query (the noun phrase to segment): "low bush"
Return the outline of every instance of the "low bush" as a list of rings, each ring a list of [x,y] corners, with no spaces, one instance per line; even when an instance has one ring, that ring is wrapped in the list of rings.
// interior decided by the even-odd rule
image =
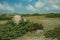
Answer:
[[[54,38],[52,39],[57,38],[59,40],[60,40],[60,27],[58,27],[52,30],[50,30],[45,33],[45,37],[48,38]]]
[[[39,29],[36,27],[40,27],[38,26],[39,24],[27,21],[26,22],[22,21],[17,25],[12,22],[14,21],[10,21],[6,24],[2,25],[0,25],[0,39],[3,40],[9,40],[14,39],[18,37],[22,36],[29,31],[37,30],[36,29],[36,28]]]

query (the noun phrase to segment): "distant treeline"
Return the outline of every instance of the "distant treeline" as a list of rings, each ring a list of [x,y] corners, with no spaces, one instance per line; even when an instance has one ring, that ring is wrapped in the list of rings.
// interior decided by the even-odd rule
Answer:
[[[37,13],[33,14],[20,14],[23,16],[44,16],[49,18],[53,18],[60,17],[60,13],[54,13],[42,14]]]
[[[5,14],[0,14],[0,20],[11,20],[12,16],[13,15]]]
[[[0,20],[11,20],[11,18],[15,15],[20,15],[24,17],[33,16],[44,16],[48,18],[60,18],[60,13],[54,13],[42,14],[37,13],[31,14],[19,14],[15,13],[17,14],[0,14]]]
[[[60,18],[60,14],[59,14],[49,13],[51,14],[46,14],[46,16],[44,17],[51,18]]]
[[[20,14],[23,16],[41,16],[45,14],[43,14],[33,13],[35,14]]]

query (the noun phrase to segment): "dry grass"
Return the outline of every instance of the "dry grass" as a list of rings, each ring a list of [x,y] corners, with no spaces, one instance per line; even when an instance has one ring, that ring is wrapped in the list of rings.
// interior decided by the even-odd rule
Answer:
[[[27,17],[23,17],[29,20],[34,22],[41,23],[43,24],[44,28],[43,32],[40,31],[38,34],[36,31],[32,32],[29,32],[23,36],[16,39],[17,40],[55,40],[57,39],[45,38],[43,34],[44,32],[50,30],[55,28],[53,27],[57,27],[60,26],[60,18],[46,18],[42,16],[31,16]],[[14,40],[15,40],[15,39],[14,38]]]
[[[33,22],[40,23],[44,26],[44,30],[46,31],[54,28],[55,27],[56,27],[60,26],[60,18],[46,18],[42,16],[32,16],[34,17],[30,16],[32,17],[24,17],[27,19]]]
[[[40,31],[37,35],[37,32],[36,31],[32,32],[29,32],[23,36],[16,39],[12,39],[15,40],[47,40],[49,39],[45,39],[44,35],[43,34],[45,31],[50,30],[55,28],[53,27],[57,27],[60,26],[60,18],[46,18],[43,16],[31,16],[27,17],[23,17],[33,22],[42,23],[42,24],[44,28],[43,32]],[[0,23],[5,23],[5,21],[0,21]]]
[[[9,21],[7,20],[0,20],[0,24],[4,24]]]

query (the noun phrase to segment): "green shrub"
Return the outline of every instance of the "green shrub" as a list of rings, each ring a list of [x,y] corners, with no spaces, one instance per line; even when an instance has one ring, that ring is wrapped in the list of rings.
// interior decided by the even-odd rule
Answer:
[[[37,23],[35,23],[27,21],[26,22],[22,21],[17,25],[13,23],[14,22],[10,20],[9,22],[3,25],[0,25],[0,39],[3,40],[7,40],[14,39],[18,37],[22,36],[29,31],[31,31],[36,30],[36,29],[39,24],[37,26]]]
[[[11,20],[12,17],[8,17],[4,16],[5,17],[1,16],[0,15],[0,20]]]
[[[50,30],[45,33],[45,37],[50,38],[54,38],[52,39],[57,38],[59,40],[60,40],[60,27],[58,27],[52,30]]]

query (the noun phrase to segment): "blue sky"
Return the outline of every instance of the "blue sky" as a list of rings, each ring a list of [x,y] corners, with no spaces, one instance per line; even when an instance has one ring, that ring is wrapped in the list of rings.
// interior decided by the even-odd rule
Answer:
[[[0,13],[60,13],[60,0],[0,0]]]

